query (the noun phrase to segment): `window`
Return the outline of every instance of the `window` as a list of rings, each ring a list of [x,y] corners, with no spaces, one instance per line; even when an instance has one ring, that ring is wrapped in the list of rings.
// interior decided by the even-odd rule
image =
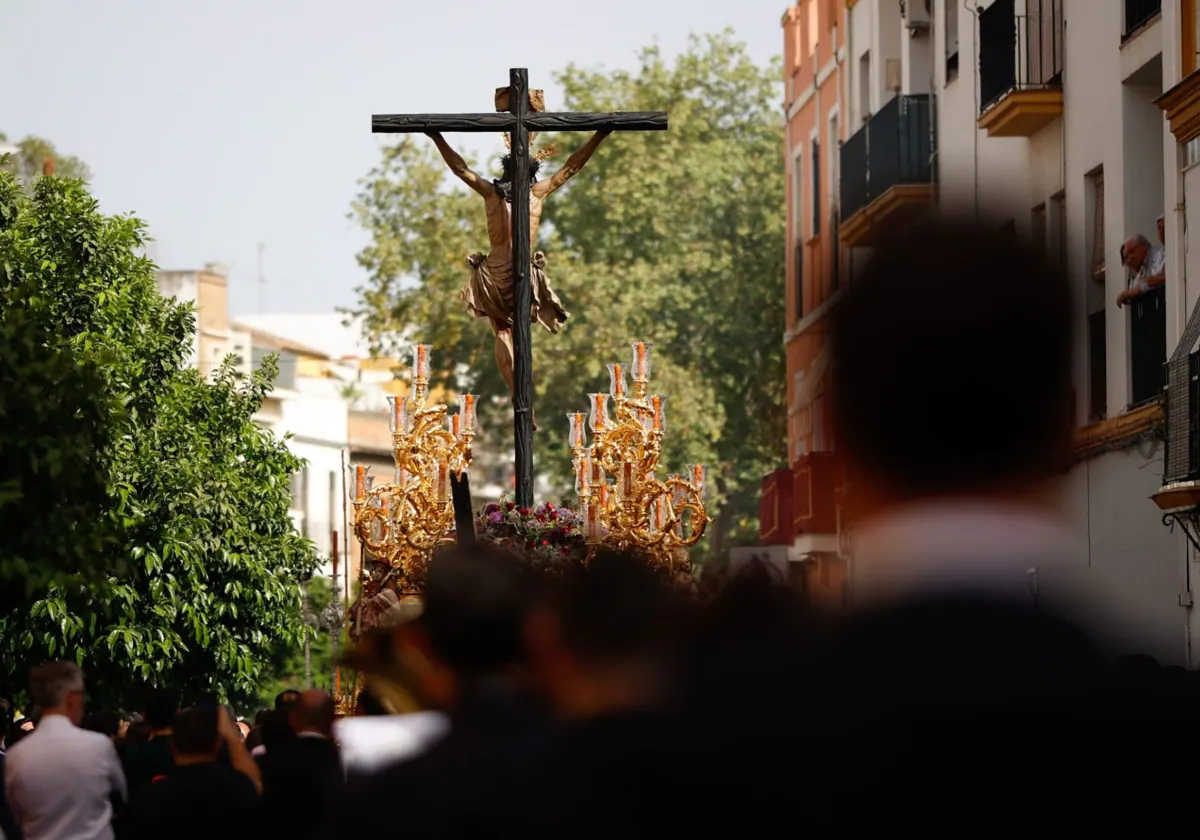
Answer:
[[[1107,410],[1106,347],[1106,313],[1103,308],[1088,315],[1088,351],[1089,421],[1097,421],[1105,418]]]
[[[796,321],[800,320],[805,315],[804,298],[804,245],[797,237],[795,241],[794,254],[795,280],[794,289],[796,308]]]
[[[1190,167],[1200,163],[1200,136],[1189,141],[1185,147],[1185,166]]]
[[[1049,246],[1052,250],[1051,258],[1059,270],[1065,272],[1067,263],[1067,241],[1066,208],[1065,193],[1058,193],[1051,199],[1050,208],[1048,238],[1049,236]]]
[[[803,255],[802,199],[803,193],[802,178],[803,174],[802,155],[797,147],[792,166],[792,253],[794,272],[795,316],[797,320],[804,316]]]
[[[813,452],[830,452],[826,439],[825,406],[825,397],[822,395],[815,398],[812,405],[813,443]]]
[[[1043,255],[1048,255],[1047,240],[1047,206],[1043,203],[1034,208],[1031,212],[1031,237],[1034,245]]]
[[[838,239],[838,211],[836,198],[839,188],[839,121],[839,116],[836,111],[830,118],[828,148],[829,167],[830,221],[830,291],[837,289],[840,283],[840,245]]]
[[[797,14],[792,31],[793,39],[793,58],[794,56],[792,71],[794,73],[798,71],[802,63],[803,49],[803,44],[802,40],[803,34],[801,23]]]
[[[959,61],[959,45],[958,30],[959,4],[958,0],[945,0],[944,26],[946,86],[950,84],[958,77]]]
[[[859,63],[858,84],[859,111],[861,123],[865,124],[871,117],[871,100],[870,96],[871,84],[871,63],[869,50],[860,57]]]
[[[808,27],[808,52],[810,56],[815,56],[819,40],[819,3],[815,0],[810,0],[807,7]],[[814,65],[814,73],[817,71]]]
[[[793,157],[792,176],[792,229],[797,241],[803,237],[801,219],[802,197],[803,193],[802,184],[802,158],[799,147]]]
[[[1085,191],[1088,218],[1085,222],[1088,244],[1086,249],[1092,281],[1087,287],[1088,385],[1088,419],[1093,422],[1107,417],[1107,395],[1106,290],[1105,239],[1104,230],[1105,210],[1103,168],[1098,168],[1086,177]]]
[[[811,142],[811,167],[812,173],[811,196],[811,211],[812,215],[811,232],[814,237],[820,233],[820,218],[821,214],[820,203],[821,194],[820,185],[820,148],[819,141],[814,138]]]
[[[1101,168],[1089,176],[1090,212],[1092,220],[1090,241],[1091,277],[1103,280],[1105,273],[1105,211],[1103,169]]]

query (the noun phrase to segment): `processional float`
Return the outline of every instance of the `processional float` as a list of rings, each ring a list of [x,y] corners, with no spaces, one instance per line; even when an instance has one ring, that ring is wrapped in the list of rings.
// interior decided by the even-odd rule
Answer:
[[[364,629],[364,610],[381,596],[399,611],[423,593],[428,564],[438,547],[452,542],[455,520],[451,489],[452,476],[460,480],[472,462],[472,445],[476,432],[476,394],[459,395],[457,414],[450,414],[446,404],[430,404],[429,393],[431,345],[414,345],[410,393],[406,396],[387,397],[394,466],[391,482],[378,484],[367,465],[353,465],[353,531],[361,546],[360,585],[356,621],[347,613],[346,628],[352,639]],[[339,674],[334,683],[340,713],[350,713],[362,685],[361,673],[352,691],[342,693]]]
[[[590,411],[569,413],[569,444],[573,453],[575,483],[589,555],[601,546],[635,551],[671,574],[689,571],[688,550],[701,539],[710,521],[704,503],[706,468],[701,465],[688,466],[686,475],[672,474],[660,479],[657,474],[666,430],[666,396],[649,393],[652,344],[634,340],[631,364],[609,364],[610,392],[589,394]],[[586,444],[585,417],[593,439],[591,447]],[[630,372],[633,386],[629,392],[626,375]],[[609,415],[609,399],[614,411]]]
[[[689,572],[688,550],[702,538],[710,521],[705,505],[706,467],[689,465],[686,474],[658,475],[666,429],[666,396],[649,393],[652,344],[634,340],[630,364],[608,364],[610,392],[588,394],[590,412],[569,412],[569,444],[572,449],[576,492],[588,558],[601,548],[635,551],[672,576]],[[385,594],[398,612],[422,596],[428,566],[439,547],[452,543],[455,523],[450,477],[461,478],[472,462],[472,444],[477,431],[477,396],[469,393],[458,397],[459,412],[451,416],[445,404],[429,404],[430,345],[415,345],[411,391],[407,397],[388,397],[394,468],[392,481],[378,485],[365,465],[354,465],[354,532],[362,548],[357,622],[346,626],[362,631],[364,605]],[[362,685],[361,674],[352,690],[342,693],[340,673],[334,683],[339,712],[350,714]],[[375,571],[367,570],[367,557],[374,561]],[[589,428],[593,443],[586,444]]]

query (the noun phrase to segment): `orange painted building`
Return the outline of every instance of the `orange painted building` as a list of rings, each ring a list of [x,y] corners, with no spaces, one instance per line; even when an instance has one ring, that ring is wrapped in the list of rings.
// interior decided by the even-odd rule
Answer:
[[[845,43],[847,4],[844,0],[800,0],[783,15],[786,134],[787,250],[787,330],[785,336],[787,361],[788,465],[763,479],[760,519],[760,543],[786,554],[787,563],[802,565],[804,587],[818,600],[835,602],[841,598],[846,566],[838,556],[838,506],[841,470],[833,455],[832,394],[825,388],[831,355],[828,339],[829,314],[845,278],[845,254],[838,242],[839,147],[844,134]]]

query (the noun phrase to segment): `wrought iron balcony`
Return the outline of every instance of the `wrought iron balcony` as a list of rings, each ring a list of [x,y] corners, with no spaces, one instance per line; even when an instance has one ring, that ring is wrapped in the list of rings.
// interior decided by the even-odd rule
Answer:
[[[1159,287],[1138,297],[1130,306],[1131,389],[1132,403],[1136,405],[1161,398],[1165,382],[1166,340],[1165,288]]]
[[[1124,0],[1124,37],[1129,37],[1161,13],[1162,0]]]
[[[1027,15],[1015,15],[1015,0],[997,0],[979,15],[980,58],[980,111],[979,124],[990,136],[1011,137],[1029,137],[1062,115],[1063,25],[1062,0],[1026,0]]]
[[[935,145],[932,132],[930,95],[895,96],[872,116],[864,127],[842,143],[840,151],[841,179],[839,197],[840,216],[839,235],[842,244],[852,247],[869,245],[875,232],[900,222],[932,203],[932,157]]]

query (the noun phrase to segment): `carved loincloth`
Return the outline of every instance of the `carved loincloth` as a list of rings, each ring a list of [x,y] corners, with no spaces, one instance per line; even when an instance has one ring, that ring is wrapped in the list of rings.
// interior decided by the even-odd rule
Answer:
[[[510,264],[507,260],[502,263],[490,261],[483,253],[476,253],[467,258],[472,274],[460,292],[460,297],[474,316],[490,318],[494,325],[512,327],[514,291]],[[557,333],[569,315],[551,286],[545,273],[546,257],[541,251],[534,253],[531,266],[532,318],[552,333]]]

